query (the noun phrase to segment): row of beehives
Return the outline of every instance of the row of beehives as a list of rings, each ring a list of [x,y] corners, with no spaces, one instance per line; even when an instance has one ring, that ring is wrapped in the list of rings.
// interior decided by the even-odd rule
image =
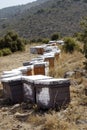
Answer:
[[[50,44],[46,44],[39,46],[34,46],[30,48],[30,53],[35,54],[39,54],[43,55],[44,53],[55,52],[53,53],[57,52],[56,53],[58,52],[59,54],[60,50],[56,44],[57,43],[52,43]]]
[[[44,75],[49,75],[49,69],[54,69],[55,62],[58,60],[60,52],[56,46],[49,46],[46,48],[46,52],[42,53],[44,54],[40,56],[36,58],[35,58],[30,61],[23,63],[24,66],[10,71],[4,71],[1,77],[1,81],[3,85],[4,95],[5,96],[10,99],[13,103],[19,103],[23,101],[27,101],[35,103],[39,106],[37,107],[46,108],[53,108],[57,106],[59,107],[66,104],[70,101],[70,94],[69,87],[70,83],[69,80],[65,79],[55,79],[51,77],[46,76]],[[37,48],[36,46],[35,48]],[[51,51],[48,51],[49,50]]]
[[[24,76],[18,71],[14,72],[13,71],[11,72],[10,70],[9,75],[5,73],[4,73],[2,78],[1,79],[2,85],[3,83],[4,96],[9,99],[12,101],[10,102],[16,103],[27,102],[31,102],[37,104],[38,107],[43,109],[56,108],[62,107],[67,104],[69,103],[70,99],[70,89],[69,91],[70,81],[67,79],[56,79],[48,76],[42,75]]]
[[[54,70],[55,66],[55,63],[58,61],[61,50],[57,48],[59,47],[53,44],[49,45],[50,44],[46,44],[48,45],[36,46],[30,48],[30,52],[33,54],[43,54],[41,55],[40,55],[36,58],[35,58],[30,61],[25,62],[24,61],[23,66],[32,66],[33,64],[33,73],[34,75],[38,74],[49,75],[49,71],[52,70]]]
[[[49,43],[51,44],[45,44],[41,46],[35,46],[30,48],[30,52],[33,54],[41,54],[41,55],[45,53],[54,52],[58,53],[56,52],[58,52],[59,54],[60,50],[57,45],[56,46],[57,41],[50,41]],[[60,42],[64,43],[65,42],[60,40]]]
[[[25,76],[34,75],[39,75],[40,74],[45,75],[49,75],[49,72],[52,68],[54,71],[56,60],[57,62],[60,54],[60,50],[55,46],[50,46],[46,45],[46,46],[44,45],[46,47],[47,46],[48,47],[45,49],[52,51],[48,53],[48,51],[46,54],[46,52],[42,55],[38,56],[38,57],[33,59],[30,61],[24,62],[22,67],[18,67],[18,68],[11,70],[14,71],[21,71],[22,73],[22,75],[27,75]],[[4,72],[5,74],[10,72],[11,71],[7,72],[6,71]],[[37,48],[37,46],[34,47]],[[52,50],[49,49],[50,47],[51,49]]]

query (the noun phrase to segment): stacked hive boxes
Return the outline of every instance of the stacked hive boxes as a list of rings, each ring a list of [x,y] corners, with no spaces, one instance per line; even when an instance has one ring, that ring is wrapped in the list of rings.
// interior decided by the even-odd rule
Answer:
[[[36,103],[36,90],[34,82],[38,80],[39,80],[39,81],[43,79],[44,80],[52,78],[47,76],[41,75],[35,75],[33,76],[22,76],[23,85],[24,95],[24,101],[29,101],[35,103]]]
[[[58,61],[59,55],[61,51],[60,52],[60,48],[59,50],[58,47],[54,44],[47,44],[45,45],[32,47],[30,48],[30,52],[33,54],[44,54],[39,56],[40,57],[35,58],[30,61],[25,62],[24,61],[23,66],[27,66],[25,67],[32,65],[33,67],[34,68],[31,70],[29,70],[33,72],[25,74],[28,75],[26,74],[31,75],[37,75],[38,74],[49,75],[49,71],[52,70],[54,70],[56,61]],[[49,66],[48,64],[49,62]]]
[[[70,89],[69,91],[70,81],[67,79],[47,79],[45,80],[35,81],[36,95],[36,100],[37,106],[43,109],[56,108],[58,108],[64,106],[70,102]]]
[[[35,54],[43,54],[44,52],[44,47],[47,45],[42,45],[44,46],[39,46],[31,47],[30,49],[30,53]]]
[[[22,101],[23,101],[23,89],[22,85],[23,87],[21,77],[21,72],[17,71],[19,72],[15,71],[7,71],[9,72],[4,72],[2,76],[1,77],[1,82],[3,85],[3,93],[6,99],[7,98],[9,99],[14,103],[20,102],[19,103]]]
[[[1,81],[3,85],[4,95],[8,98],[14,103],[21,103],[23,101],[30,101],[28,102],[36,103],[38,107],[39,107],[43,109],[47,109],[51,108],[60,107],[66,105],[70,100],[70,89],[69,91],[70,81],[67,79],[55,79],[51,77],[42,75],[27,76],[23,76],[19,75],[21,76],[6,77],[2,78]]]
[[[29,62],[22,63],[24,64],[22,65],[28,65],[29,66],[30,63],[33,67],[33,74],[30,75],[38,75],[39,74],[44,75],[48,75],[49,73],[49,62],[46,62],[42,59],[44,58],[36,58],[34,59],[33,59]],[[26,67],[27,67],[27,66],[26,66]]]
[[[36,75],[40,74],[45,75],[45,62],[41,62],[39,63],[35,63],[34,66],[34,75]]]
[[[28,75],[33,75],[33,65],[29,65],[27,66],[23,66],[12,70],[19,71],[23,74],[22,75],[30,76]]]

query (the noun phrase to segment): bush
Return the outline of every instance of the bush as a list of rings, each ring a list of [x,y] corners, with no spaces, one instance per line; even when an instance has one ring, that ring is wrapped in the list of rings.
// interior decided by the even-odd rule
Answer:
[[[49,42],[49,39],[45,38],[41,41],[46,44]]]
[[[75,33],[74,36],[78,41],[83,41],[83,34],[81,33]]]
[[[35,41],[38,43],[42,42],[42,38],[39,38]]]
[[[59,33],[55,33],[51,36],[51,40],[58,40],[60,38],[60,34]]]
[[[84,44],[83,49],[84,54],[86,59],[84,63],[86,71],[87,69],[87,17],[83,18],[83,20],[81,22],[81,26],[83,30],[82,37],[83,35],[82,40]]]
[[[10,49],[8,48],[4,48],[6,49],[2,49],[2,52],[3,56],[6,56],[12,53]]]
[[[73,52],[77,47],[77,45],[75,39],[71,37],[67,37],[64,39],[64,43],[65,43],[63,47],[64,51],[67,53],[73,53]]]
[[[23,41],[21,41],[23,40],[19,38],[17,41],[17,45],[18,51],[24,51],[25,50],[25,46]]]
[[[0,57],[3,56],[3,53],[1,49],[0,52]]]
[[[14,52],[18,51],[17,42],[18,41],[13,41],[9,44],[11,44],[11,47],[10,48],[12,52]]]
[[[7,33],[4,37],[0,39],[0,49],[4,51],[2,51],[0,52],[1,54],[0,55],[7,55],[12,53],[13,52],[20,51],[24,51],[25,49],[26,40],[24,39],[20,39],[22,38],[18,37],[18,34],[12,31],[11,31]]]
[[[3,49],[5,47],[5,43],[3,38],[1,38],[0,41],[0,49]]]
[[[30,39],[30,43],[35,43],[36,41],[36,39],[32,39],[31,41]]]

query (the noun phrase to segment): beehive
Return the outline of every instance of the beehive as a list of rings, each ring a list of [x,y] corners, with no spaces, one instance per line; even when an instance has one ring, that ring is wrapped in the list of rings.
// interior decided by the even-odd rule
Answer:
[[[8,76],[13,75],[20,75],[22,73],[20,71],[16,70],[12,70],[10,71],[3,71],[2,76],[3,76],[10,75]]]
[[[32,74],[29,75],[32,75],[41,74],[45,75],[49,75],[49,62],[43,62],[45,61],[41,58],[34,58],[36,59],[32,59],[31,63],[32,63],[31,67],[32,65]],[[26,65],[26,67],[27,67],[27,66]]]
[[[67,79],[48,79],[44,80],[41,80],[35,81],[36,95],[36,102],[38,107],[44,109],[59,108],[64,106],[70,102],[70,89],[69,91],[70,81]]]
[[[23,87],[22,83],[21,76],[12,76],[14,77],[3,78],[1,81],[1,82],[3,86],[4,97],[8,98],[9,99],[14,103],[21,103],[23,100]]]
[[[55,57],[53,56],[45,56],[44,59],[44,61],[49,62],[49,67],[50,69],[54,69],[54,63]]]
[[[46,44],[49,46],[56,46],[56,42],[52,43]]]
[[[33,64],[29,61],[27,61],[23,63],[23,66],[28,66]]]
[[[28,101],[34,103],[36,103],[36,91],[34,83],[36,80],[47,79],[52,77],[50,77],[42,75],[35,75],[33,76],[22,76],[23,85],[24,97],[24,101]]]
[[[16,76],[19,76],[23,74],[21,72],[16,70],[11,70],[13,71],[3,71],[3,72],[0,78],[2,80],[4,78],[8,78]]]
[[[55,55],[50,55],[48,52],[47,54],[39,56],[39,57],[43,58],[44,62],[48,62],[49,64],[49,70],[54,69],[54,64],[55,66],[54,62],[55,64]]]
[[[58,47],[56,46],[47,46],[45,47],[44,48],[44,52],[47,53],[54,51],[57,51],[58,49]]]
[[[26,66],[22,66],[13,70],[17,71],[16,70],[21,72],[23,74],[21,75],[26,75],[27,71],[27,67]]]
[[[37,54],[43,54],[44,53],[44,49],[43,46],[36,46],[37,52]]]
[[[36,63],[45,61],[42,59],[44,58],[39,57],[35,58],[34,58],[30,61],[32,64]]]
[[[38,62],[40,63],[35,63],[34,66],[34,75],[40,75],[38,74],[45,75],[45,66],[44,62]]]
[[[36,47],[31,47],[30,49],[30,53],[33,54],[37,54],[37,50]]]
[[[34,75],[34,66],[32,65],[28,66],[26,66],[27,68],[26,76],[27,74],[27,76]]]
[[[36,47],[31,47],[30,49],[30,53],[35,54],[43,54],[44,50],[44,46],[34,46]]]
[[[23,76],[24,75],[27,75],[25,76],[29,75],[33,75],[33,65],[27,65],[29,66],[24,66],[14,69],[16,71],[17,70],[21,72]]]

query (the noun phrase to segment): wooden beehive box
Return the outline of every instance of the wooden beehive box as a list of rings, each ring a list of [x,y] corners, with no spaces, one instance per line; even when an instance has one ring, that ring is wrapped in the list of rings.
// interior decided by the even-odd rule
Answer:
[[[36,46],[37,52],[37,54],[41,54],[41,56],[44,52],[44,50],[43,46]]]
[[[32,65],[28,66],[26,66],[27,68],[26,76],[27,74],[27,76],[34,75],[34,66]]]
[[[1,81],[1,82],[3,86],[4,97],[5,97],[11,100],[11,102],[16,103],[21,103],[23,100],[23,86],[21,78],[21,76],[12,76],[14,77],[3,78]]]
[[[50,62],[49,63],[49,67],[50,69],[54,69],[54,67],[55,57],[53,56],[46,56],[44,57],[44,61]]]
[[[16,70],[21,72],[23,74],[21,75],[26,75],[27,73],[27,67],[26,66],[22,66],[13,70],[17,71]]]
[[[34,82],[38,80],[40,80],[44,79],[42,80],[47,79],[52,77],[41,75],[35,75],[31,76],[22,76],[23,88],[24,93],[23,91],[24,95],[24,101],[33,102],[31,103],[36,103],[36,89],[34,83]]]
[[[40,75],[45,75],[45,64],[42,62],[38,62],[40,63],[35,63],[34,66],[34,75],[37,75],[42,74]]]
[[[67,79],[47,79],[45,80],[35,81],[36,93],[36,103],[39,108],[45,109],[58,108],[63,107],[70,102],[70,91],[69,87],[70,85],[70,81]]]
[[[33,54],[37,54],[37,50],[36,45],[35,47],[31,47],[30,49],[30,53]]]

